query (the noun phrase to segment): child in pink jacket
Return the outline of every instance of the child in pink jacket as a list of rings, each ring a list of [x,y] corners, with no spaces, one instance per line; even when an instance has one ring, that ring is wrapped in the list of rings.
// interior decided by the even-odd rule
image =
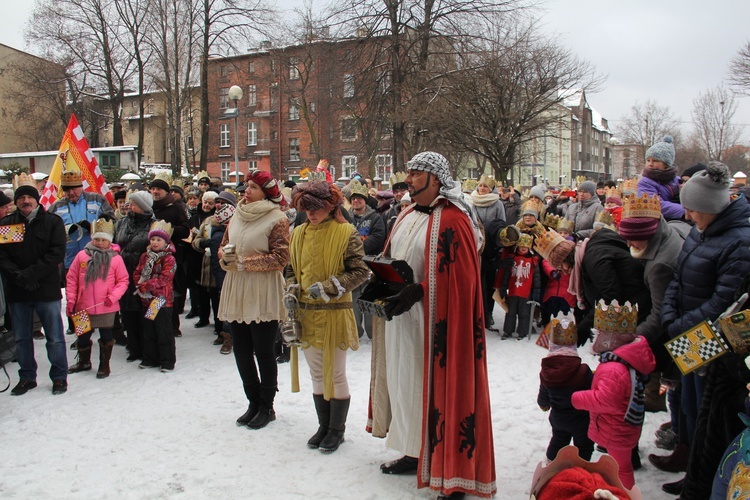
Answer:
[[[595,372],[590,390],[574,392],[570,400],[574,408],[589,411],[590,417],[588,435],[591,440],[605,448],[618,464],[620,480],[626,488],[631,489],[635,483],[631,458],[631,453],[638,443],[644,416],[645,384],[656,365],[655,358],[645,338],[635,334],[637,321],[637,309],[626,302],[621,308],[615,300],[609,307],[600,301],[595,312],[594,327],[596,337],[592,350],[600,356],[600,363]]]
[[[107,378],[110,373],[110,359],[115,342],[112,331],[115,314],[119,309],[119,300],[128,288],[129,277],[123,260],[116,247],[112,246],[114,227],[113,223],[100,218],[91,225],[92,239],[75,257],[66,276],[66,314],[69,316],[86,309],[91,321],[91,330],[79,336],[76,342],[78,355],[78,362],[68,369],[68,374],[91,370],[92,333],[95,328],[99,329],[100,362],[96,378]]]

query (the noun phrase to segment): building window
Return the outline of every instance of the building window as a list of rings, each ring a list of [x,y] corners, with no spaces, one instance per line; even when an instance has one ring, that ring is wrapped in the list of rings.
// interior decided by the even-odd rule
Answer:
[[[148,105],[147,113],[152,114],[154,113],[155,106],[155,102],[154,99],[150,99]]]
[[[114,168],[118,167],[118,154],[108,154],[104,153],[100,155],[101,165],[102,168]]]
[[[342,156],[342,171],[345,177],[351,178],[351,177],[357,170],[357,156]]]
[[[315,113],[316,111],[316,106],[315,102],[310,102],[309,105],[309,109],[311,113]]]
[[[223,182],[228,182],[229,180],[230,168],[230,163],[228,162],[221,162],[221,178]]]
[[[392,155],[376,155],[376,174],[379,174],[382,179],[386,180],[390,179],[392,168]]]
[[[340,121],[340,137],[342,141],[355,141],[357,138],[357,133],[356,122],[354,118],[345,118]]]
[[[300,142],[298,138],[289,138],[289,157],[290,161],[300,161]]]
[[[253,160],[249,160],[251,161],[248,161],[249,170],[257,170],[257,161]]]
[[[219,90],[220,98],[220,109],[225,109],[229,107],[229,89],[227,88],[222,88]]]
[[[248,85],[248,106],[252,107],[256,106],[257,98],[256,89],[256,85],[252,84],[254,85]]]
[[[384,96],[389,91],[391,84],[390,72],[384,71],[379,75],[378,80],[378,85],[381,92]]]
[[[297,80],[300,78],[299,65],[299,60],[296,58],[290,58],[289,63],[289,80]]]
[[[248,63],[248,73],[253,74],[255,71],[255,65],[253,61],[252,61]]]
[[[228,66],[226,65],[221,65],[220,68],[220,76],[224,77],[228,75]]]
[[[248,122],[248,131],[247,146],[257,146],[257,123],[253,122]]]
[[[296,121],[300,119],[300,112],[299,103],[297,99],[291,99],[289,105],[289,121]]]
[[[193,150],[194,148],[192,135],[186,137],[186,142],[188,150]]]
[[[230,146],[229,132],[229,124],[220,124],[220,147],[224,148]]]
[[[134,109],[138,107],[138,101],[134,99],[131,103],[131,107]]]
[[[354,85],[354,75],[350,74],[345,74],[343,84],[343,98],[349,98],[354,97],[355,90]]]

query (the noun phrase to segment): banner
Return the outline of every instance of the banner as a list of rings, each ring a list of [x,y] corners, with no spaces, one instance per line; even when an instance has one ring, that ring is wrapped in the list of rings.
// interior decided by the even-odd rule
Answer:
[[[114,205],[114,200],[104,177],[92,152],[75,115],[72,114],[66,131],[61,142],[58,154],[40,198],[40,203],[47,209],[55,202],[63,196],[60,188],[61,178],[63,171],[81,171],[84,191],[98,193],[105,197],[110,204]]]

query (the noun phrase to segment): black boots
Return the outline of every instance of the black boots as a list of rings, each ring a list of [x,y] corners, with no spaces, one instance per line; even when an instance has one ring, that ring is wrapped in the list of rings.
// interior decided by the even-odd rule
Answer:
[[[70,374],[84,371],[88,371],[92,369],[91,360],[91,352],[92,346],[90,345],[87,347],[78,349],[78,355],[77,353],[78,362],[74,365],[69,368],[68,371]]]
[[[277,386],[271,387],[261,387],[261,402],[257,414],[251,419],[247,425],[252,429],[260,429],[276,419],[275,410],[274,412],[273,403],[277,390]]]
[[[688,461],[690,450],[688,445],[684,444],[678,444],[675,448],[672,454],[663,456],[659,455],[651,454],[648,457],[650,462],[659,470],[667,472],[685,472],[687,469]]]
[[[259,410],[259,405],[257,402],[251,401],[246,412],[235,421],[238,426],[247,426],[252,419],[256,416]]]
[[[313,394],[315,408],[318,416],[319,426],[317,431],[309,440],[307,444],[309,448],[317,449],[325,437],[328,433],[328,426],[329,424],[331,407],[330,402],[325,400],[323,394]]]
[[[105,343],[100,339],[98,340],[100,351],[100,361],[99,366],[96,377],[100,379],[108,377],[110,374],[110,361],[113,348],[116,342],[117,341],[113,339]]]
[[[328,432],[319,445],[319,451],[328,453],[336,451],[344,440],[345,425],[348,413],[350,402],[350,397],[344,400],[336,399],[330,399],[330,417],[328,427]]]

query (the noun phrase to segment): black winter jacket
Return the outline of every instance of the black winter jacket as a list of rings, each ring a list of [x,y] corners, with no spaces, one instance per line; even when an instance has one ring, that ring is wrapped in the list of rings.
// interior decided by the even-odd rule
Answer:
[[[128,289],[120,300],[120,306],[122,311],[136,311],[142,308],[140,297],[134,295],[135,287],[133,280],[133,273],[138,265],[141,256],[146,250],[149,244],[148,234],[151,224],[155,220],[152,213],[144,214],[136,214],[131,212],[125,217],[116,222],[114,242],[120,246],[120,254],[123,259],[130,278]]]
[[[669,337],[673,338],[706,319],[714,320],[728,308],[734,300],[734,294],[750,271],[750,205],[743,195],[730,203],[702,233],[694,226],[690,232],[682,248],[674,278],[666,290],[662,307],[661,322],[668,330]]]
[[[580,357],[559,355],[561,356],[549,356],[542,359],[540,377],[540,385],[537,403],[542,409],[551,408],[550,423],[555,427],[565,424],[571,426],[577,422],[588,428],[589,415],[587,411],[578,410],[572,407],[571,398],[573,392],[591,389],[593,374],[589,366],[581,361]]]
[[[65,255],[67,237],[63,220],[58,216],[47,212],[43,207],[39,206],[37,215],[29,222],[19,210],[1,219],[0,225],[24,224],[25,232],[23,242],[0,244],[0,270],[3,274],[6,300],[10,303],[39,301],[43,303],[62,299],[59,269],[63,262]]]

